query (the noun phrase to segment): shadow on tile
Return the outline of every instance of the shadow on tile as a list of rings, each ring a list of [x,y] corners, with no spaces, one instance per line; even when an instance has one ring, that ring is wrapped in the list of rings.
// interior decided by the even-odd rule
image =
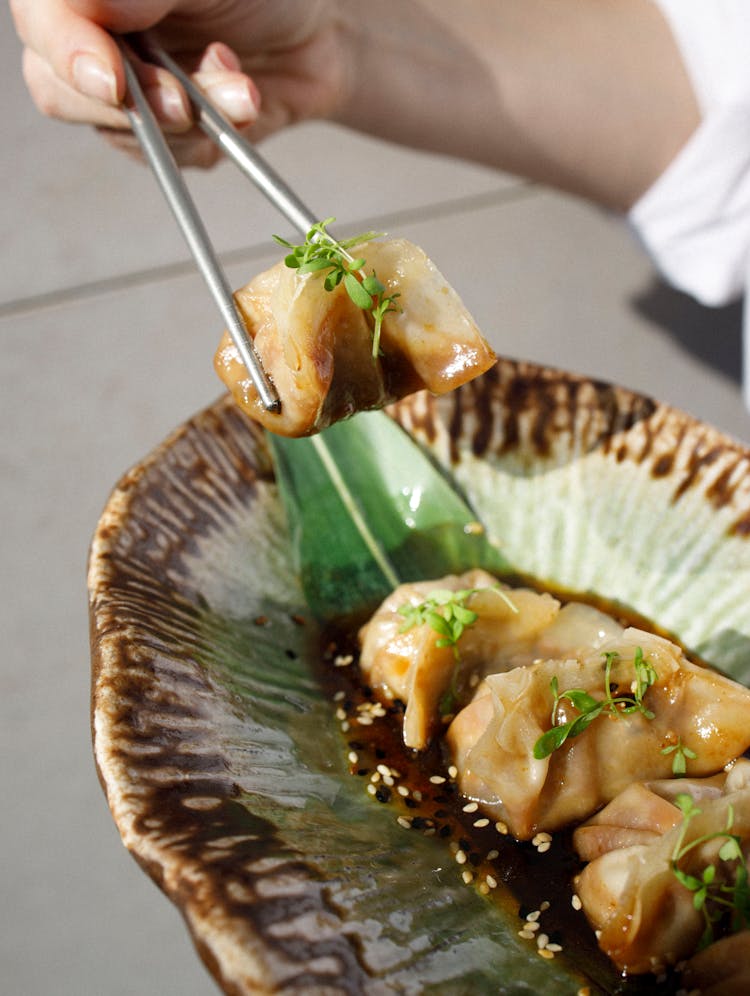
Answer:
[[[631,300],[634,310],[670,336],[679,346],[735,383],[740,385],[742,378],[742,326],[743,306],[741,300],[722,307],[714,308],[703,306],[687,295],[676,290],[656,278],[647,288]]]

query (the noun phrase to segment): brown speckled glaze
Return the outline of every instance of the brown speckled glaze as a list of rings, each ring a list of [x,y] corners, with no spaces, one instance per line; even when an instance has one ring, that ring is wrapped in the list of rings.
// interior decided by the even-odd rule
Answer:
[[[181,911],[208,969],[227,994],[423,992],[422,966],[395,965],[393,950],[346,891],[347,875],[358,859],[326,823],[324,846],[302,820],[306,792],[334,810],[337,798],[324,778],[306,772],[299,785],[287,780],[289,748],[284,738],[254,740],[255,720],[248,720],[246,702],[257,699],[270,716],[276,703],[334,726],[329,709],[302,664],[318,640],[286,561],[284,528],[263,433],[224,398],[186,424],[118,483],[92,540],[89,574],[93,671],[92,720],[96,764],[116,823],[127,848]],[[743,612],[750,590],[750,455],[746,449],[677,411],[616,387],[525,364],[502,361],[484,377],[440,400],[419,394],[396,405],[391,414],[454,472],[492,534],[503,547],[520,536],[511,557],[521,570],[574,590],[593,591],[654,619],[702,654],[714,649],[728,668],[747,681],[750,611]],[[240,665],[244,645],[294,666],[294,686],[256,687]],[[619,541],[633,578],[620,565],[590,564],[590,559]],[[361,895],[373,890],[395,847],[387,842]],[[432,962],[431,992],[484,992],[452,982],[442,991]],[[561,510],[549,528],[534,525],[559,494]],[[290,795],[282,822],[272,802],[274,787]],[[708,601],[714,607],[703,625],[694,618]],[[612,536],[601,531],[610,518],[619,525]],[[685,582],[669,590],[676,571]],[[495,515],[493,502],[509,506]]]

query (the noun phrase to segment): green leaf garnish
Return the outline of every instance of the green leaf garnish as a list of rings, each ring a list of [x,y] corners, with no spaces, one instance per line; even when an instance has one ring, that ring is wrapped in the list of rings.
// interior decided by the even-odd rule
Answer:
[[[396,293],[387,296],[385,287],[374,272],[365,273],[366,259],[353,257],[348,250],[354,246],[379,237],[383,233],[367,232],[343,241],[335,239],[326,229],[335,220],[333,216],[312,225],[303,243],[296,245],[276,235],[272,236],[275,241],[291,251],[284,259],[285,265],[303,274],[328,270],[324,280],[324,287],[329,293],[342,283],[349,297],[356,306],[371,316],[372,324],[372,354],[375,359],[380,353],[380,341],[383,318],[387,313],[398,310],[396,300],[400,295]]]
[[[511,573],[511,567],[477,522],[477,516],[455,484],[405,431],[384,412],[361,412],[353,419],[343,420],[312,437],[294,439],[268,433],[267,439],[289,530],[293,562],[312,614],[322,622],[371,613],[399,584],[423,578],[435,578],[479,567],[498,577]]]
[[[399,613],[404,616],[405,621],[400,628],[400,632],[406,632],[417,625],[427,624],[440,636],[435,645],[441,647],[452,646],[455,654],[458,658],[457,644],[466,629],[475,623],[478,617],[477,613],[467,608],[466,602],[479,589],[466,589],[455,591],[444,589],[436,589],[425,600],[415,605],[404,605],[399,608]]]
[[[696,752],[689,748],[683,743],[680,737],[676,743],[663,748],[660,753],[666,756],[673,754],[672,771],[676,776],[681,776],[686,774],[687,766],[687,760],[693,760],[697,758]]]
[[[445,589],[436,589],[422,602],[414,605],[408,604],[400,607],[399,612],[406,619],[399,631],[405,633],[417,625],[427,624],[439,636],[435,643],[438,648],[449,647],[453,649],[455,663],[449,688],[442,697],[440,703],[440,711],[443,716],[452,713],[458,696],[457,681],[460,659],[458,644],[465,631],[475,623],[479,617],[475,611],[469,608],[466,603],[473,595],[482,590],[495,591],[516,614],[518,610],[511,599],[497,585],[484,588],[469,588],[456,591]]]
[[[641,647],[636,647],[633,664],[636,675],[630,695],[612,695],[611,673],[612,667],[619,655],[615,652],[604,652],[604,698],[598,699],[583,689],[569,689],[560,693],[558,678],[553,676],[550,683],[553,699],[551,714],[552,727],[538,738],[534,745],[533,755],[538,761],[548,757],[568,740],[582,734],[599,715],[607,714],[620,718],[638,711],[647,719],[654,719],[654,713],[646,707],[643,700],[646,693],[657,679],[657,673],[651,664],[645,659]],[[565,699],[575,708],[579,715],[564,723],[558,723],[559,706]]]
[[[435,645],[440,647],[451,646],[458,659],[458,643],[466,629],[472,626],[478,620],[478,614],[467,606],[468,600],[481,590],[495,591],[503,599],[513,612],[519,612],[509,597],[497,586],[491,586],[487,588],[468,588],[455,591],[448,589],[437,589],[430,593],[426,599],[415,605],[404,605],[399,608],[399,613],[404,616],[405,621],[400,628],[400,632],[407,632],[415,626],[427,623],[440,636]]]
[[[702,812],[690,795],[681,792],[674,801],[684,816],[671,859],[671,868],[676,879],[693,895],[693,907],[702,913],[704,920],[704,930],[700,944],[701,949],[715,940],[718,926],[724,921],[728,921],[729,929],[734,932],[748,928],[750,924],[750,889],[748,885],[748,874],[742,850],[740,836],[731,833],[734,820],[733,806],[728,805],[726,826],[721,830],[701,835],[685,844],[685,839],[690,822]],[[711,841],[723,841],[718,852],[718,860],[726,865],[736,863],[735,867],[719,867],[714,863],[708,864],[696,874],[687,873],[679,864],[690,852]]]

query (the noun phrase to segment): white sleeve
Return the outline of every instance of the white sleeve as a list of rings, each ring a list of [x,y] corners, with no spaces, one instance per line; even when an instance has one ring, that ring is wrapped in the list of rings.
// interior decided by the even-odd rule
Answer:
[[[653,0],[665,16],[677,43],[701,109],[702,122],[669,167],[633,207],[628,218],[635,233],[667,281],[708,306],[719,306],[743,295],[750,279],[750,0]],[[745,310],[745,397],[750,408],[750,307]]]
[[[708,305],[720,305],[744,293],[750,259],[750,0],[654,0],[667,20],[680,50],[702,112],[702,124],[663,174],[635,205],[628,216],[633,228],[667,281]]]

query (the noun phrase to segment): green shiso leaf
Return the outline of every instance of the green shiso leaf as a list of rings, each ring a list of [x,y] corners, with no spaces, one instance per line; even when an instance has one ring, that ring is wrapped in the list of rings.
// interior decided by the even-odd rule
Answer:
[[[508,573],[509,565],[478,526],[476,514],[442,470],[393,420],[381,412],[370,412],[338,423],[314,437],[296,439],[268,436],[291,535],[295,564],[310,608],[317,618],[324,620],[354,615],[371,608],[401,582],[435,577],[480,566],[499,574]]]

